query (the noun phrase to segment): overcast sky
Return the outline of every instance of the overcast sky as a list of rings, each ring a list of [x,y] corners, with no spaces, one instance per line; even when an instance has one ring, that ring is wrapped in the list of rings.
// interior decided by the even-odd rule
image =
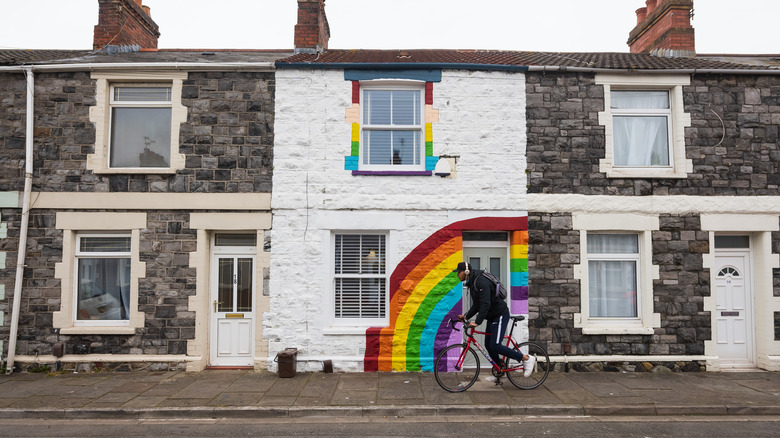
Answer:
[[[642,0],[326,0],[326,11],[331,30],[330,49],[375,48],[445,48],[577,52],[628,52],[626,41],[636,22],[635,10],[645,5]],[[181,48],[292,49],[297,0],[144,0],[161,32],[158,48]],[[0,0],[0,49],[91,49],[94,26],[97,22],[98,0]],[[696,33],[696,50],[700,53],[780,54],[780,33],[777,29],[780,18],[780,0],[695,0],[693,25]]]

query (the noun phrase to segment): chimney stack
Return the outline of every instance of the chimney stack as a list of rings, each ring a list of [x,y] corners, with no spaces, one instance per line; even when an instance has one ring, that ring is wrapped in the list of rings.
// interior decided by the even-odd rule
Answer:
[[[327,50],[330,34],[329,27],[325,12],[325,0],[297,0],[298,4],[298,20],[294,30],[294,39],[295,53],[315,53]]]
[[[681,57],[695,57],[695,45],[694,30],[690,23],[693,7],[693,0],[646,0],[646,6],[636,10],[637,18],[637,26],[630,32],[628,42],[631,53],[649,53],[660,56]]]
[[[100,50],[108,46],[129,46],[136,45],[144,49],[157,49],[158,39],[160,35],[158,25],[152,20],[147,6],[142,6],[142,0],[98,0],[99,6],[98,24],[94,27],[93,50]]]

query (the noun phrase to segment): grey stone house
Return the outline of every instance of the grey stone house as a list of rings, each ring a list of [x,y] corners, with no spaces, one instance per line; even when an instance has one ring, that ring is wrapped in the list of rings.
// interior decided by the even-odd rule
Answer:
[[[207,366],[253,367],[268,355],[259,319],[268,306],[267,282],[269,259],[270,200],[273,168],[274,60],[293,52],[157,50],[158,29],[147,8],[131,0],[101,0],[93,51],[0,50],[0,185],[3,264],[0,268],[0,336],[3,360],[10,367],[58,366],[62,369],[91,366],[199,370]]]

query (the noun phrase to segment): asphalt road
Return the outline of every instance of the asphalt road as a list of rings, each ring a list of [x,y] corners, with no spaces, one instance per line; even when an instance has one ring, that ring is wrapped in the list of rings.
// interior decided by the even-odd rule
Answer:
[[[251,420],[241,419],[172,419],[150,420],[0,420],[0,437],[162,437],[207,437],[275,436],[326,437],[359,436],[367,437],[422,436],[507,436],[530,437],[721,437],[777,437],[780,433],[780,418],[776,417],[616,417],[588,417],[452,418],[409,417],[405,418],[297,418]]]

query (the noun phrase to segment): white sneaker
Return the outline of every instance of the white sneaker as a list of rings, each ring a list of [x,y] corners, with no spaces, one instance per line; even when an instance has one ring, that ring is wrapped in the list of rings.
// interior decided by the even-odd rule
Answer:
[[[484,379],[484,380],[488,382],[494,382],[498,379],[497,378],[493,376],[489,376]]]
[[[531,355],[530,354],[528,360],[523,361],[524,373],[524,377],[529,377],[532,373],[536,360],[535,356]]]

